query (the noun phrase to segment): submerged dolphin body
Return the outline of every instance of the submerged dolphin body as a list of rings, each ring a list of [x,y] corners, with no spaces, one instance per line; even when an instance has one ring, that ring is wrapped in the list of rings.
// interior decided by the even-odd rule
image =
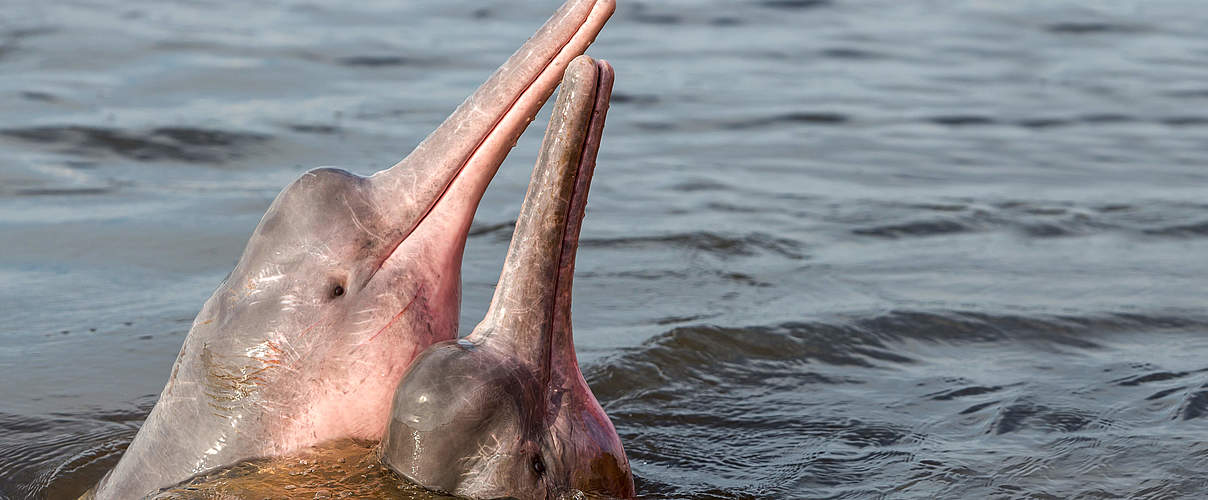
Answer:
[[[631,499],[635,493],[630,467],[614,427],[591,392],[579,370],[571,332],[570,303],[576,250],[589,186],[612,85],[612,67],[580,55],[567,71],[516,227],[502,273],[487,316],[466,339],[435,344],[417,358],[402,379],[394,399],[391,418],[381,451],[384,464],[426,488],[477,499],[511,497],[527,500],[563,497],[578,491]]]
[[[104,477],[93,491],[98,498],[139,498],[208,470],[255,457],[279,455],[321,442],[343,438],[379,440],[384,432],[396,384],[414,357],[432,343],[456,337],[460,300],[460,264],[469,226],[483,192],[509,150],[556,86],[569,62],[587,48],[615,8],[614,0],[568,0],[556,14],[413,152],[396,165],[366,178],[333,168],[308,171],[278,195],[255,230],[234,270],[204,305],[191,328],[160,398],[117,466]]]

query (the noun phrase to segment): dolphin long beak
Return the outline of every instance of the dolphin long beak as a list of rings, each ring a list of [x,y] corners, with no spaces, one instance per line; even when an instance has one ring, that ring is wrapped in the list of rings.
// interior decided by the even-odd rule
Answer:
[[[370,177],[380,206],[392,207],[391,220],[415,221],[410,229],[404,228],[399,241],[404,239],[424,221],[438,215],[442,234],[461,234],[462,244],[481,196],[503,160],[553,91],[571,60],[586,51],[615,9],[615,0],[569,0],[474,93],[469,97],[433,132],[399,163]],[[410,201],[399,199],[401,193],[406,193]]]
[[[570,324],[571,295],[576,252],[590,184],[612,89],[613,70],[607,62],[580,55],[569,66],[549,124],[492,302],[486,317],[468,340],[504,341],[515,356],[527,362],[549,382],[550,371],[577,370]]]

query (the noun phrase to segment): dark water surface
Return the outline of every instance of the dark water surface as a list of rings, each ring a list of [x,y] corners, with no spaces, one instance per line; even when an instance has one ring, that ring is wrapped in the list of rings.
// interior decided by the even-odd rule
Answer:
[[[1208,18],[1199,0],[1111,1],[683,0],[623,1],[591,53],[616,65],[617,84],[580,249],[575,302],[576,340],[589,382],[614,420],[631,458],[640,492],[648,498],[1198,498],[1208,487]],[[117,2],[6,0],[0,10],[0,498],[66,498],[78,494],[114,464],[159,393],[194,314],[233,265],[251,230],[278,191],[307,168],[333,164],[366,174],[399,160],[552,13],[558,2],[268,1]],[[481,319],[500,268],[546,118],[543,114],[502,168],[483,202],[465,257],[463,332]]]

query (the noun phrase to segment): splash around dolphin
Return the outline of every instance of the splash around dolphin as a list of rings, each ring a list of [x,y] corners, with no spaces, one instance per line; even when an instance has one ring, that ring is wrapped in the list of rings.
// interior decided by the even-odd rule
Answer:
[[[567,70],[491,305],[484,319],[467,338],[435,344],[418,357],[405,374],[394,398],[391,420],[381,447],[382,462],[410,480],[429,489],[476,499],[508,497],[524,500],[574,497],[582,493],[632,499],[635,493],[630,467],[617,433],[584,379],[577,362],[571,330],[570,302],[576,251],[590,183],[613,82],[612,66],[581,55]]]
[[[252,458],[281,455],[322,442],[340,439],[379,440],[385,431],[395,387],[412,360],[431,343],[456,338],[460,301],[460,265],[468,230],[481,196],[507,153],[554,89],[569,62],[589,46],[615,8],[614,0],[568,0],[550,20],[403,161],[367,178],[336,169],[316,169],[305,174],[278,195],[254,231],[235,268],[202,307],[187,336],[159,400],[119,462],[89,494],[99,498],[139,498],[204,472]]]

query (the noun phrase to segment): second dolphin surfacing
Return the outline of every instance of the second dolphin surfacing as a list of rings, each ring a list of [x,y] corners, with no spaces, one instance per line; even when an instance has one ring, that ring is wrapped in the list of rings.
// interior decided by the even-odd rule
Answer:
[[[586,383],[577,364],[571,329],[571,288],[579,234],[613,80],[612,66],[581,55],[568,66],[487,317],[465,339],[436,343],[419,356],[405,374],[397,390],[381,451],[384,464],[426,488],[476,499],[506,497],[533,499],[557,498],[577,491],[632,499],[634,488],[630,467],[614,427]]]

